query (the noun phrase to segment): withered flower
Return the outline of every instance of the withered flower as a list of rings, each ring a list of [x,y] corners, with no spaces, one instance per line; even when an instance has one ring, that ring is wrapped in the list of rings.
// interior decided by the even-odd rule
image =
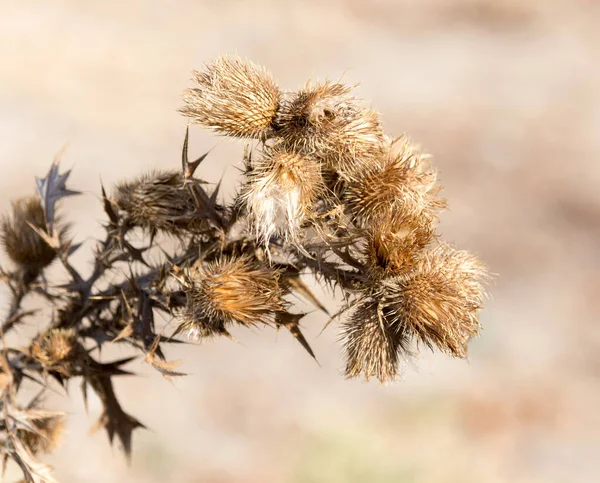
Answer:
[[[485,292],[482,284],[486,279],[486,270],[476,257],[465,251],[456,250],[446,245],[441,245],[434,249],[425,252],[417,262],[412,271],[382,281],[381,294],[381,303],[386,309],[386,316],[392,325],[399,331],[408,331],[430,348],[436,346],[443,352],[456,357],[466,357],[468,341],[479,333],[478,311],[482,308]]]
[[[33,341],[31,347],[31,356],[42,365],[45,369],[57,372],[64,376],[72,376],[76,370],[76,364],[81,355],[85,353],[84,349],[77,340],[77,333],[75,329],[52,328],[38,335]]]
[[[312,208],[322,188],[320,165],[312,157],[290,151],[280,143],[263,150],[262,157],[254,163],[246,181],[243,194],[254,232],[259,240],[268,245],[271,236],[278,235],[288,239],[296,240],[301,227]]]
[[[45,215],[38,197],[32,196],[19,199],[12,204],[12,216],[4,216],[0,223],[0,238],[7,254],[12,261],[20,267],[35,276],[53,261],[56,256],[56,251],[37,233],[33,230],[30,224],[42,230],[46,229]]]
[[[428,163],[428,157],[424,155],[404,138],[399,138],[391,143],[385,156],[376,163],[371,164],[355,179],[349,184],[345,198],[348,207],[360,226],[365,227],[387,223],[394,232],[394,226],[416,228],[427,225],[431,225],[436,218],[436,214],[446,206],[445,200],[437,197],[441,187],[436,185],[437,171]]]
[[[113,194],[114,201],[118,208],[127,213],[131,224],[150,231],[162,231],[169,234],[178,235],[185,233],[198,233],[207,227],[205,218],[198,214],[193,195],[190,191],[189,186],[185,186],[182,174],[177,170],[150,172],[133,181],[122,183],[117,186]]]
[[[18,436],[21,441],[34,455],[40,452],[45,453],[49,453],[55,450],[59,443],[65,427],[65,416],[61,414],[57,414],[53,412],[46,414],[42,411],[38,411],[40,415],[31,419],[30,422],[31,430],[17,430]]]
[[[234,57],[222,56],[207,66],[204,72],[194,72],[197,87],[185,91],[183,95],[184,106],[179,111],[194,122],[228,136],[264,139],[269,133],[280,102],[280,91],[269,72],[249,61]]]
[[[191,338],[196,339],[212,335],[228,335],[227,327],[234,323],[249,326],[261,324],[274,324],[278,315],[286,309],[286,301],[282,298],[284,294],[279,282],[280,274],[278,270],[262,264],[248,255],[237,257],[224,257],[211,262],[198,261],[186,272],[181,280],[187,296],[187,305],[179,312],[180,330],[185,331]]]
[[[428,245],[435,237],[435,226],[427,220],[421,220],[420,224],[413,226],[408,222],[404,224],[394,223],[387,220],[380,220],[379,223],[374,223],[366,232],[365,250],[367,265],[371,271],[371,275],[377,278],[385,274],[397,274],[411,270],[424,247]]]
[[[369,300],[359,303],[350,316],[342,325],[342,342],[345,350],[346,362],[345,374],[352,378],[363,375],[367,381],[374,376],[384,383],[395,379],[398,373],[398,364],[401,353],[406,352],[409,341],[406,334],[391,326],[382,313],[377,301]]]
[[[377,113],[364,107],[351,94],[351,87],[338,83],[325,82],[307,86],[282,103],[274,123],[276,135],[285,140],[295,150],[310,154],[318,158],[326,168],[334,171],[343,179],[352,179],[374,160],[382,156],[385,137]]]

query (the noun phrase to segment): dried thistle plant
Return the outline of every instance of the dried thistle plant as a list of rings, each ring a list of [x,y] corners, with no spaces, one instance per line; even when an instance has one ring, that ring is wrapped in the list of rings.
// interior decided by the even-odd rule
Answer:
[[[0,224],[0,241],[13,268],[0,270],[12,298],[0,331],[0,404],[3,459],[16,462],[28,482],[54,482],[50,467],[36,459],[38,453],[53,449],[63,426],[64,414],[39,408],[44,391],[54,383],[66,387],[72,379],[80,380],[84,401],[89,389],[95,392],[104,407],[94,429],[105,429],[111,443],[116,436],[129,457],[133,432],[144,424],[123,410],[114,390],[113,378],[131,374],[124,367],[133,357],[112,361],[101,361],[100,350],[108,342],[128,346],[167,379],[185,375],[177,370],[178,361],[168,361],[163,351],[182,336],[197,341],[217,336],[229,337],[232,326],[287,329],[309,354],[315,356],[299,325],[304,314],[294,310],[292,294],[301,296],[327,312],[302,278],[308,275],[343,292],[343,307],[330,320],[342,318],[340,335],[346,358],[346,376],[393,381],[399,373],[399,363],[423,345],[456,357],[466,357],[469,340],[480,332],[478,314],[483,305],[486,271],[477,258],[437,240],[437,215],[445,206],[434,169],[425,155],[405,137],[393,140],[384,134],[378,115],[353,95],[351,86],[328,82],[310,84],[296,92],[280,90],[266,70],[240,58],[222,57],[195,74],[195,86],[184,93],[181,112],[192,121],[226,136],[248,138],[240,190],[230,205],[219,202],[219,188],[211,189],[194,172],[207,155],[190,162],[186,130],[180,170],[154,171],[117,185],[109,196],[102,186],[106,237],[95,246],[91,274],[83,276],[69,259],[78,246],[58,219],[63,198],[77,193],[67,188],[68,172],[60,174],[58,158],[54,160],[46,177],[36,180],[37,195],[16,201]],[[6,345],[4,335],[35,314],[24,309],[25,298],[39,297],[52,307],[53,316],[23,348]],[[53,283],[44,273],[51,263],[60,264],[68,277],[67,283]],[[24,403],[20,391],[25,383],[41,385],[40,396]],[[146,251],[161,247],[162,259],[150,265]],[[176,321],[174,326],[156,324],[154,315],[159,312]],[[169,254],[162,241],[171,237]]]

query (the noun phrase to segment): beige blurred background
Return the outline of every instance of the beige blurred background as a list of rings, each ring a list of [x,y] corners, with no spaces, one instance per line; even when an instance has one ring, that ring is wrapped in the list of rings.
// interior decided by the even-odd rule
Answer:
[[[402,382],[385,387],[342,378],[342,359],[334,325],[318,336],[326,317],[316,313],[305,319],[306,331],[321,364],[317,366],[286,333],[237,331],[239,342],[221,341],[167,350],[168,357],[185,359],[182,369],[191,375],[170,384],[145,365],[135,366],[142,377],[119,380],[117,390],[124,407],[152,429],[134,433],[134,452],[131,466],[101,432],[88,437],[88,430],[100,413],[99,403],[93,399],[86,415],[77,384],[71,385],[70,396],[52,395],[46,405],[70,413],[64,444],[49,458],[61,482],[296,483],[542,483],[600,482],[600,319],[600,2],[589,0],[383,0],[141,1],[113,2],[1,0],[0,7],[0,209],[6,210],[12,197],[33,191],[34,175],[44,175],[55,152],[69,142],[62,165],[74,168],[70,186],[85,193],[63,203],[78,240],[87,240],[76,261],[85,269],[103,214],[98,200],[100,177],[106,185],[153,167],[172,167],[178,164],[186,121],[175,111],[193,70],[223,52],[237,52],[269,67],[283,88],[298,88],[309,78],[338,78],[361,83],[360,94],[382,113],[388,134],[408,133],[434,156],[451,209],[442,216],[442,236],[479,254],[497,275],[491,290],[492,297],[482,315],[484,334],[472,343],[469,362],[427,353],[406,365]],[[193,128],[191,137],[192,154],[213,150],[200,174],[214,183],[225,175],[230,192],[243,147]]]

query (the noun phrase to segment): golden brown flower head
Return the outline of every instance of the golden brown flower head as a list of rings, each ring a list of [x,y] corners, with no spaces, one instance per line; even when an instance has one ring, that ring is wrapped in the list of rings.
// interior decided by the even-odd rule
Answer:
[[[397,330],[407,330],[430,348],[437,346],[441,351],[456,357],[466,357],[468,341],[479,332],[478,313],[482,306],[485,293],[482,283],[487,277],[485,269],[477,258],[465,251],[458,251],[446,245],[441,245],[436,248],[424,253],[411,272],[382,281],[382,304],[386,309],[386,317]]]
[[[280,143],[264,149],[262,157],[254,164],[246,182],[243,195],[253,228],[259,240],[268,245],[270,237],[275,234],[280,235],[287,239],[296,240],[301,227],[306,218],[309,214],[322,188],[322,181],[320,167],[316,161],[308,156],[290,151]]]
[[[57,372],[65,376],[72,376],[75,370],[75,365],[79,357],[85,352],[83,348],[79,343],[77,339],[77,334],[75,329],[52,328],[37,336],[32,343],[31,348],[31,356],[42,365],[45,369]]]
[[[441,187],[436,185],[437,173],[428,163],[427,158],[405,139],[400,138],[390,144],[388,153],[379,162],[369,165],[348,187],[346,195],[346,204],[361,227],[365,227],[387,223],[395,232],[394,227],[410,227],[417,228],[423,225],[431,225],[436,219],[436,213],[445,207],[445,200],[436,197]]]
[[[435,237],[435,227],[433,223],[428,223],[424,219],[418,226],[412,226],[408,223],[402,225],[385,220],[381,220],[366,231],[366,252],[367,262],[372,271],[373,276],[392,273],[398,274],[410,270],[414,265],[421,252]]]
[[[364,376],[367,381],[374,376],[384,383],[395,379],[397,375],[400,352],[406,352],[408,342],[406,334],[392,328],[380,312],[377,301],[362,301],[354,310],[349,318],[342,324],[342,339],[346,356],[346,376],[351,378]]]
[[[46,229],[45,215],[38,197],[32,196],[19,199],[12,204],[12,216],[5,216],[0,223],[0,238],[7,254],[12,261],[20,267],[36,275],[53,261],[56,256],[56,251],[37,233],[31,228],[30,224],[42,230]]]
[[[280,91],[269,72],[247,60],[234,57],[221,57],[207,66],[204,72],[194,72],[197,87],[185,91],[183,95],[184,105],[179,111],[194,122],[229,136],[264,139],[269,133],[280,102]]]
[[[136,180],[118,185],[114,192],[113,197],[118,208],[126,212],[132,225],[151,231],[157,230],[176,235],[183,233],[198,233],[207,228],[206,219],[197,213],[194,198],[188,187],[184,185],[184,179],[179,171],[171,170],[167,171],[152,172],[142,176]]]
[[[32,454],[36,454],[40,452],[49,453],[53,451],[57,447],[65,428],[65,419],[64,415],[60,415],[53,412],[46,415],[43,411],[39,411],[40,416],[30,421],[33,431],[25,430],[24,429],[18,430],[18,436],[22,443],[30,450]]]
[[[283,298],[284,294],[279,282],[280,274],[278,270],[262,264],[249,256],[244,255],[240,257],[225,257],[212,262],[197,261],[186,273],[183,282],[188,302],[179,315],[182,325],[181,330],[186,330],[189,336],[196,339],[210,335],[227,334],[227,327],[233,323],[249,326],[274,323],[278,314],[285,309],[286,303]]]
[[[291,95],[290,99],[282,103],[275,121],[275,134],[283,139],[295,150],[310,154],[318,158],[326,168],[337,172],[342,179],[352,179],[366,166],[382,155],[385,137],[377,113],[365,108],[352,96],[350,87],[337,83],[326,82],[306,86],[303,90]]]

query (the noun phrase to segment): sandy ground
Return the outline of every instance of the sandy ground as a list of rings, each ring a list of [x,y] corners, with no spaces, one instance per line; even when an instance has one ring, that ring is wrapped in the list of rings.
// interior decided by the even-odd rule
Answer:
[[[34,176],[44,174],[55,152],[69,142],[63,165],[74,168],[70,184],[85,195],[64,203],[78,240],[88,240],[76,261],[85,268],[102,215],[99,199],[99,179],[108,185],[152,167],[173,167],[178,161],[186,121],[175,111],[192,70],[223,52],[237,52],[269,67],[283,87],[298,88],[309,78],[338,78],[361,83],[360,94],[382,113],[389,134],[408,133],[434,155],[451,208],[442,218],[442,236],[480,255],[497,275],[483,316],[484,334],[472,344],[468,363],[426,353],[405,367],[403,380],[386,388],[341,378],[342,361],[335,326],[318,336],[324,317],[314,313],[305,324],[321,365],[314,364],[287,334],[238,332],[239,343],[220,341],[169,351],[191,375],[170,384],[140,364],[141,377],[120,380],[117,389],[124,406],[151,429],[134,435],[134,455],[130,467],[102,433],[87,435],[101,408],[93,399],[86,415],[76,384],[68,396],[51,396],[46,404],[70,413],[68,432],[60,449],[49,458],[61,482],[361,483],[365,482],[438,483],[578,483],[598,481],[600,470],[599,356],[600,266],[600,4],[591,0],[429,0],[249,1],[107,2],[3,0],[0,4],[0,209],[7,209],[11,198],[32,191]],[[214,148],[200,174],[214,183],[225,174],[228,191],[242,147],[194,129],[190,143],[195,154]]]

